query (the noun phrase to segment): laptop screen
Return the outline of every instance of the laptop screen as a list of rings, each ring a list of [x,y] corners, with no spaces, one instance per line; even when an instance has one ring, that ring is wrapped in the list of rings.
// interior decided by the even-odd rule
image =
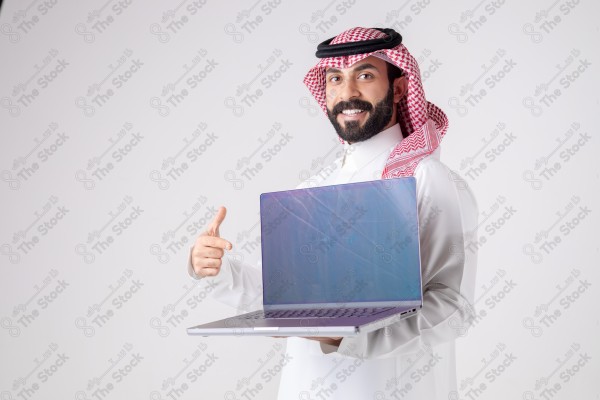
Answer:
[[[409,301],[421,299],[421,285],[418,224],[415,181],[414,177],[408,177],[267,193],[261,194],[261,235],[264,305],[320,304],[356,302],[372,302]]]

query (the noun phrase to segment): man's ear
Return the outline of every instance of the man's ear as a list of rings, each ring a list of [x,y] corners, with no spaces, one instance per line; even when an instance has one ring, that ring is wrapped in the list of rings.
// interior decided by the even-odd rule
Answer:
[[[394,103],[398,103],[402,97],[406,96],[408,83],[405,76],[401,76],[401,77],[396,78],[393,83]]]

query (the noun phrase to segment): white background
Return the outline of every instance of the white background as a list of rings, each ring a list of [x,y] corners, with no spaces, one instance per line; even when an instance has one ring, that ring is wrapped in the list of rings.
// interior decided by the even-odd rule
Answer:
[[[393,27],[403,35],[405,45],[419,61],[428,99],[447,111],[451,126],[442,144],[442,159],[472,187],[481,210],[476,300],[481,319],[471,328],[456,326],[462,336],[457,341],[458,396],[469,399],[469,388],[486,383],[480,399],[599,399],[599,248],[597,239],[599,182],[597,127],[599,123],[598,1],[340,1],[129,1],[5,0],[0,14],[0,142],[0,300],[0,399],[218,399],[250,385],[263,385],[258,398],[275,398],[279,375],[267,382],[263,375],[285,350],[284,341],[266,338],[188,338],[185,327],[230,315],[235,311],[211,299],[207,282],[194,283],[185,271],[189,246],[220,204],[229,208],[220,234],[234,243],[234,256],[253,263],[259,247],[258,196],[261,192],[292,188],[336,157],[341,148],[334,131],[301,81],[315,61],[316,44],[354,26]],[[498,363],[496,355],[512,354],[516,360],[491,382],[485,376]],[[282,132],[293,138],[278,147]],[[276,154],[269,159],[262,153],[271,149]]]

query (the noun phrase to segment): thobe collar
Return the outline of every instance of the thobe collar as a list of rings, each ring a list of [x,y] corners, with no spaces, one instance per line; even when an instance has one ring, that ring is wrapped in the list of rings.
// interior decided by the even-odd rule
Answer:
[[[341,166],[343,170],[356,170],[362,168],[386,150],[389,154],[393,149],[403,138],[399,123],[394,125],[382,131],[376,135],[364,141],[358,142],[351,144],[344,142],[344,155],[342,159]]]

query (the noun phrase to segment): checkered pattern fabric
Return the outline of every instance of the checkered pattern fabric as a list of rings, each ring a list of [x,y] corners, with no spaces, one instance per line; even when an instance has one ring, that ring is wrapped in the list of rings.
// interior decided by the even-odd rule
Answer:
[[[391,153],[382,174],[382,178],[388,178],[413,175],[414,171],[420,160],[435,150],[438,146],[448,127],[448,120],[444,112],[433,104],[427,101],[422,87],[419,67],[416,61],[402,43],[394,48],[379,50],[373,52],[346,56],[323,58],[305,75],[304,82],[325,113],[327,113],[326,102],[326,87],[325,72],[328,67],[341,68],[347,68],[359,61],[369,56],[379,56],[403,70],[408,82],[408,88],[407,95],[400,100],[398,107],[398,119],[402,132],[405,137]],[[386,37],[386,34],[376,29],[357,27],[343,32],[334,38],[330,44],[354,42]]]

